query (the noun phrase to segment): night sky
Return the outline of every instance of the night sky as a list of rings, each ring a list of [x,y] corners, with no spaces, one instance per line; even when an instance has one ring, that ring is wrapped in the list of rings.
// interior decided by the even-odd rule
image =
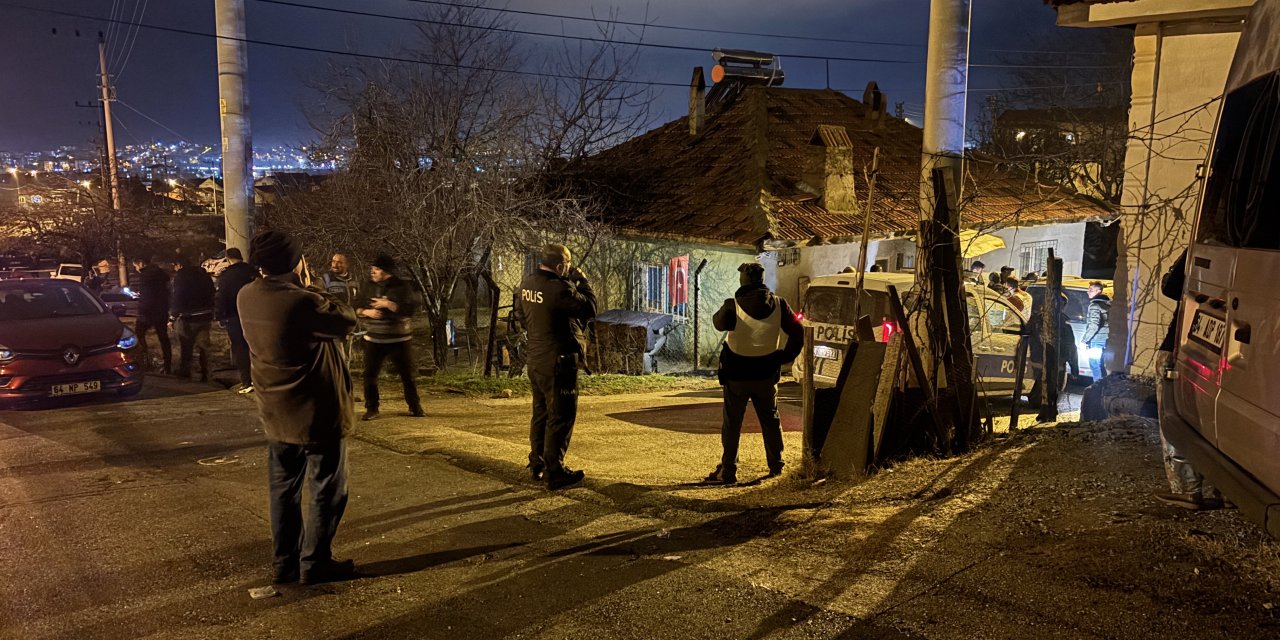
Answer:
[[[830,62],[830,86],[853,91],[857,98],[868,80],[876,80],[892,102],[905,101],[909,117],[921,113],[928,0],[651,0],[647,3],[588,0],[509,0],[488,6],[580,16],[603,15],[617,7],[620,19],[671,25],[901,43],[908,46],[865,45],[685,32],[651,28],[643,34],[646,42],[705,47],[708,53],[644,49],[637,78],[652,81],[687,83],[692,66],[712,66],[709,50],[716,46],[787,53],[879,58],[922,62],[915,64]],[[25,5],[105,18],[115,4],[127,19],[139,14],[144,23],[213,33],[213,0],[2,0],[0,30],[0,150],[30,150],[90,142],[97,133],[95,112],[74,105],[97,97],[97,32],[109,29],[103,21],[35,13],[7,5]],[[117,137],[120,145],[155,138],[213,144],[218,140],[216,69],[214,39],[141,29],[130,51],[125,24],[111,27],[114,72],[118,74]],[[302,112],[313,96],[305,84],[324,68],[330,56],[251,44],[249,60],[253,137],[257,145],[300,144],[315,139]],[[249,38],[283,43],[390,55],[415,37],[410,23],[326,13],[247,0]],[[1063,49],[1061,29],[1054,26],[1055,13],[1039,0],[974,0],[971,62],[1001,62],[1000,49]],[[294,0],[299,3],[409,16],[421,16],[424,6],[408,0]],[[822,61],[782,58],[787,87],[825,87],[827,67]],[[594,35],[592,24],[550,18],[508,14],[512,27],[541,32]],[[657,88],[659,123],[677,117],[687,108],[687,90]],[[998,88],[1010,82],[1002,69],[973,69],[970,89]],[[1046,54],[1036,59],[1046,64],[1071,63],[1061,54]],[[555,46],[556,39],[528,38],[528,48]],[[971,106],[987,94],[978,90],[971,96]]]

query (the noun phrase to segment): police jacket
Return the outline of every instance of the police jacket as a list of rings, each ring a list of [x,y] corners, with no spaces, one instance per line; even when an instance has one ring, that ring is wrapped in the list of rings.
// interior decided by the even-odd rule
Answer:
[[[258,406],[266,437],[272,441],[303,445],[335,443],[352,430],[354,423],[353,383],[342,348],[338,343],[350,333],[356,322],[352,309],[315,289],[301,288],[296,276],[291,273],[256,280],[242,288],[237,297],[238,315],[249,347],[254,398]]]
[[[140,315],[148,318],[167,317],[170,309],[169,275],[157,265],[148,265],[139,271],[138,294],[138,307]]]
[[[1091,347],[1104,347],[1109,334],[1109,324],[1108,320],[1111,301],[1109,297],[1100,293],[1089,301],[1086,317],[1086,325],[1083,340],[1084,344]]]
[[[358,286],[351,274],[341,275],[331,271],[326,271],[321,278],[324,290],[339,300],[347,304],[352,304],[357,300]]]
[[[201,268],[186,266],[177,271],[173,280],[173,288],[169,312],[172,317],[184,317],[212,319],[215,300],[215,286],[208,272]]]
[[[236,301],[239,291],[245,286],[259,277],[258,269],[245,262],[241,261],[232,264],[225,268],[217,279],[217,291],[215,299],[215,317],[220,321],[229,321],[238,315]]]
[[[719,376],[722,381],[778,381],[782,364],[795,360],[803,348],[803,327],[795,317],[786,300],[773,294],[763,283],[739,287],[733,299],[727,299],[713,317],[713,324],[717,330],[728,331],[729,335],[721,351]]]
[[[525,276],[515,293],[513,313],[517,323],[527,332],[526,360],[530,369],[552,374],[560,356],[586,353],[586,337],[583,328],[585,322],[595,316],[597,303],[595,294],[585,279],[571,280],[541,268]]]
[[[393,343],[409,341],[412,337],[412,326],[411,319],[417,308],[417,296],[408,282],[393,275],[381,282],[366,281],[361,289],[358,300],[358,309],[372,309],[372,298],[386,297],[397,305],[396,311],[382,309],[382,318],[360,317],[366,331],[365,341],[377,343]]]

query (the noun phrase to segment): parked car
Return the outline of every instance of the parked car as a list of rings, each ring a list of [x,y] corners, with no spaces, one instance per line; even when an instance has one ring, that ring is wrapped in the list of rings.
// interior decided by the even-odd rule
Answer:
[[[73,263],[60,263],[57,267],[52,276],[53,279],[71,280],[77,282],[83,282],[85,274],[85,270],[82,265]]]
[[[120,308],[109,308],[82,285],[76,282],[46,278],[0,281],[0,403],[102,393],[133,395],[141,391],[143,382],[139,341],[133,331],[120,322],[116,314],[124,311]]]
[[[1280,278],[1280,88],[1280,66],[1274,45],[1280,36],[1280,2],[1273,0],[1254,4],[1239,42],[1214,134],[1187,259],[1173,364],[1160,381],[1161,432],[1232,502],[1274,536],[1280,537],[1280,394],[1276,390],[1280,375],[1280,298],[1275,282]]]
[[[1076,375],[1091,379],[1092,373],[1089,366],[1089,357],[1101,356],[1101,348],[1085,345],[1083,339],[1085,334],[1089,301],[1088,290],[1090,283],[1096,280],[1075,276],[1063,276],[1063,290],[1067,297],[1065,308],[1068,318],[1068,322],[1074,333],[1078,358]],[[1027,286],[1027,291],[1032,297],[1034,306],[1038,307],[1043,301],[1045,286],[1044,281]],[[1103,293],[1111,299],[1114,294],[1113,281],[1109,280],[1095,279],[1103,284]]]
[[[1027,318],[998,293],[983,285],[967,282],[965,289],[970,331],[979,381],[979,393],[986,395],[1008,394],[1014,389],[1016,352]],[[800,313],[803,324],[814,329],[814,383],[820,387],[834,387],[840,370],[845,347],[856,334],[854,310],[856,279],[852,274],[843,273],[814,278],[806,291]],[[909,291],[914,285],[914,273],[866,273],[858,314],[870,316],[876,340],[887,341],[899,328],[889,312],[888,286],[893,284],[904,298],[904,303],[909,309],[912,301]],[[1023,388],[1029,391],[1039,365],[1028,361]],[[793,375],[798,378],[804,372],[802,356],[793,367]]]
[[[138,304],[138,294],[127,287],[120,289],[114,289],[101,292],[99,295],[100,300],[110,308],[115,309],[119,309],[118,315],[125,317],[137,316]]]

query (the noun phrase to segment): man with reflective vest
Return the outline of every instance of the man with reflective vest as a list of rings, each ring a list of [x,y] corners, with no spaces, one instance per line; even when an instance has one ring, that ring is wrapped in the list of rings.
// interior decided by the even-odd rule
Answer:
[[[779,475],[783,467],[783,441],[776,397],[782,364],[795,360],[803,348],[803,328],[785,300],[773,294],[764,283],[764,269],[759,263],[744,263],[739,268],[741,286],[732,299],[726,299],[713,318],[715,329],[728,332],[721,354],[718,375],[723,388],[722,460],[705,480],[711,483],[736,484],[737,455],[742,425],[748,401],[754,406],[762,433],[769,476]]]

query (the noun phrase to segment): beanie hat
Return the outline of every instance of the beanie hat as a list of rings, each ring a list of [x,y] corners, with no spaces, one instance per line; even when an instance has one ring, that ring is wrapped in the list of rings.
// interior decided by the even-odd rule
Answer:
[[[386,254],[379,254],[372,260],[372,266],[376,267],[385,272],[390,273],[395,273],[395,262],[393,258]]]
[[[252,263],[260,268],[269,275],[280,275],[292,271],[301,260],[302,252],[300,244],[288,235],[280,231],[271,230],[258,233],[250,242],[250,254]]]
[[[763,283],[764,279],[764,270],[763,266],[757,263],[744,263],[739,266],[740,278],[740,284],[744,286]]]

